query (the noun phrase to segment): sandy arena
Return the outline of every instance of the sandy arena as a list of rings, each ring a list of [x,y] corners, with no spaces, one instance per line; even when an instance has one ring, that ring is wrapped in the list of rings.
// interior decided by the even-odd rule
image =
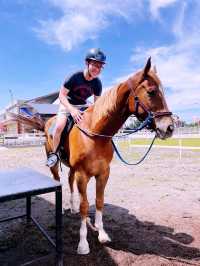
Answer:
[[[114,158],[111,166],[111,174],[106,189],[105,195],[104,226],[112,240],[111,243],[103,245],[98,242],[97,233],[88,228],[88,239],[91,251],[89,255],[81,256],[76,254],[79,238],[80,216],[71,214],[69,210],[69,193],[67,177],[68,170],[65,166],[61,174],[63,186],[63,204],[65,211],[63,216],[64,248],[64,265],[69,266],[110,266],[127,266],[132,265],[141,266],[169,266],[200,265],[200,151],[184,151],[180,160],[178,151],[171,149],[153,149],[149,157],[139,166],[126,166]],[[52,250],[47,241],[43,238],[34,225],[26,226],[26,220],[20,219],[0,225],[0,266],[16,266],[35,258],[49,254]],[[50,176],[50,171],[45,165],[45,154],[44,147],[33,147],[31,148],[13,148],[0,150],[0,170],[11,169],[22,167],[29,167]],[[55,228],[54,217],[54,194],[50,193],[33,199],[33,214],[53,237]],[[0,205],[0,218],[5,218],[10,215],[19,214],[24,211],[25,201],[19,200]],[[89,216],[94,220],[95,182],[92,178],[88,187],[90,206]],[[31,265],[37,266],[54,265],[54,257],[49,257]]]

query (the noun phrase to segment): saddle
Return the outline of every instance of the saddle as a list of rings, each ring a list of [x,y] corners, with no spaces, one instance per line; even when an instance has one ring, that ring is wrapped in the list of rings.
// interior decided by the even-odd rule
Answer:
[[[60,158],[60,159],[67,160],[68,158],[67,154],[64,148],[64,146],[66,135],[68,135],[72,128],[73,128],[74,122],[73,118],[70,114],[67,119],[67,121],[63,131],[61,135],[60,143],[58,147],[58,151]]]
[[[65,160],[68,161],[68,158],[67,153],[64,148],[64,145],[66,137],[69,133],[73,127],[74,123],[73,117],[70,114],[67,118],[67,121],[63,131],[61,135],[61,137],[59,145],[57,151],[61,160]],[[56,121],[54,121],[48,131],[49,135],[53,135],[54,130],[56,122]],[[87,107],[83,107],[79,110],[84,111],[88,108]]]
[[[61,161],[62,159],[68,161],[68,157],[67,153],[64,148],[64,146],[66,135],[68,135],[71,130],[72,129],[74,125],[74,121],[72,116],[70,114],[67,118],[67,121],[64,129],[61,135],[61,138],[60,143],[58,147],[58,151]],[[82,112],[86,110],[89,107],[81,107],[80,109]]]

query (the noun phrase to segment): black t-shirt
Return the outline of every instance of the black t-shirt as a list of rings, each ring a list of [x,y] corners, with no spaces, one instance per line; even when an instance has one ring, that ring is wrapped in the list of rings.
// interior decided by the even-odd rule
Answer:
[[[86,80],[84,76],[83,71],[80,71],[75,73],[66,79],[63,85],[65,88],[69,90],[68,97],[69,102],[74,105],[77,105],[86,104],[86,99],[90,97],[91,95],[95,95],[97,96],[101,95],[102,89],[102,84],[99,78],[94,78],[94,79],[90,81]]]

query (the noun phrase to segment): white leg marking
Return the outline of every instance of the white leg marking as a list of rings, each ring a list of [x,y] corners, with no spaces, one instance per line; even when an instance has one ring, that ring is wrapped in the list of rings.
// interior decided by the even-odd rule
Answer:
[[[88,254],[90,252],[89,245],[87,239],[87,230],[86,219],[84,219],[81,221],[80,234],[80,240],[78,246],[77,253],[83,255]]]
[[[94,231],[98,231],[98,230],[91,222],[91,220],[88,216],[87,218],[86,222],[87,220],[87,225]]]
[[[107,233],[105,231],[103,227],[102,214],[102,212],[98,210],[96,210],[95,217],[95,227],[98,229],[99,233],[98,239],[100,243],[110,242],[111,240]]]

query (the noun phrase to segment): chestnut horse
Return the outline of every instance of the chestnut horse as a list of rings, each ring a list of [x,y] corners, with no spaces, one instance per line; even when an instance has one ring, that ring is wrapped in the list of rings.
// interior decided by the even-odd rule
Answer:
[[[167,106],[161,87],[161,83],[155,71],[151,69],[151,60],[149,58],[144,69],[138,72],[134,75],[124,82],[106,92],[91,106],[84,112],[82,123],[77,126],[75,124],[72,129],[65,139],[64,148],[68,155],[68,162],[62,162],[70,168],[69,173],[69,184],[71,192],[71,210],[75,212],[74,195],[74,183],[76,182],[80,196],[80,212],[81,216],[80,239],[77,250],[78,254],[88,254],[90,251],[87,239],[87,218],[89,206],[87,195],[87,185],[91,177],[94,176],[96,180],[96,203],[95,226],[98,231],[98,238],[101,243],[110,241],[110,238],[103,228],[102,214],[104,203],[104,190],[109,176],[110,168],[110,163],[113,157],[113,153],[112,138],[122,126],[125,121],[131,114],[135,114],[138,119],[142,121],[147,117],[147,111],[151,111],[153,115],[152,129],[156,132],[158,138],[164,139],[171,136],[174,128],[172,118]],[[52,117],[47,122],[44,129],[46,136],[46,151],[48,155],[52,150],[52,137],[48,131],[56,117]],[[50,169],[55,179],[59,181],[58,164]],[[86,134],[79,128],[84,128],[87,132],[95,133],[94,135]],[[137,98],[139,105],[134,104]]]

